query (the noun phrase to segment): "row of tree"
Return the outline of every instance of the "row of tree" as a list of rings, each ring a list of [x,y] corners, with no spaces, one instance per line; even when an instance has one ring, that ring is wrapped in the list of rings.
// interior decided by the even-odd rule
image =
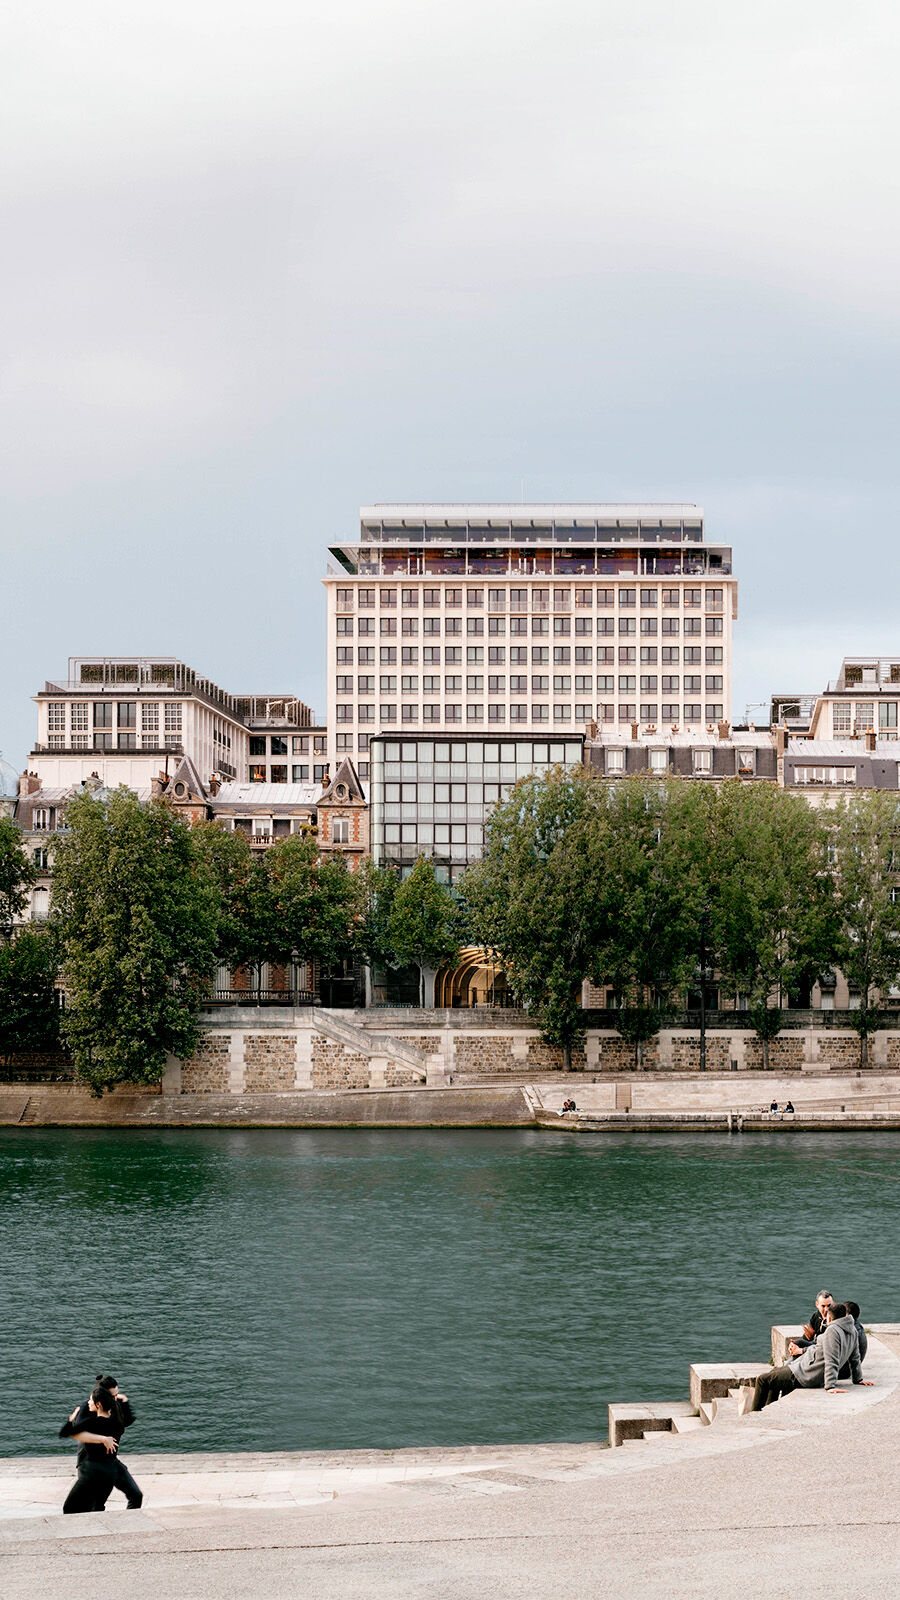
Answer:
[[[455,955],[462,926],[460,907],[424,860],[405,881],[366,862],[353,874],[340,856],[320,857],[313,837],[296,836],[256,853],[243,835],[209,824],[190,825],[162,801],[143,805],[124,787],[103,801],[84,795],[71,801],[54,851],[51,919],[44,930],[33,925],[0,943],[0,1051],[48,1046],[60,1031],[81,1077],[98,1094],[118,1082],[158,1082],[168,1054],[191,1056],[199,1039],[199,1013],[218,966],[258,971],[263,964],[290,965],[295,955],[327,974],[349,961],[427,968]],[[6,822],[0,832],[0,909],[8,927],[24,909],[37,872],[21,848],[21,833]],[[53,994],[60,980],[67,998],[61,1014]]]
[[[672,1000],[715,976],[720,989],[745,1003],[768,1060],[768,1043],[782,1025],[781,1006],[804,995],[826,970],[837,965],[860,998],[854,1017],[865,1061],[867,1036],[877,1027],[876,999],[900,978],[900,890],[895,865],[900,866],[900,804],[896,795],[871,790],[845,798],[834,808],[815,809],[804,798],[771,786],[640,779],[610,785],[579,771],[560,771],[548,778],[527,778],[489,817],[483,859],[466,874],[465,893],[473,936],[496,951],[520,997],[541,1010],[548,1036],[570,1053],[581,1031],[580,999],[584,980],[611,984],[624,1010],[618,1029],[637,1043],[653,1035]]]
[[[452,958],[463,943],[479,943],[493,953],[521,1001],[539,1015],[547,1038],[570,1056],[582,1030],[581,996],[584,980],[611,985],[618,999],[617,1028],[638,1047],[657,1031],[664,1011],[708,978],[744,1003],[765,1050],[782,1025],[782,1011],[830,967],[839,966],[861,999],[854,1016],[863,1054],[878,1017],[876,1002],[900,977],[898,798],[867,791],[817,811],[802,798],[769,786],[638,779],[610,784],[577,770],[522,780],[489,818],[483,855],[453,896],[424,859],[405,880],[368,862],[353,874],[339,857],[320,857],[313,838],[295,837],[256,853],[242,834],[184,821],[164,801],[143,805],[124,788],[103,801],[82,795],[71,802],[55,851],[51,923],[0,940],[0,1050],[49,1043],[59,1025],[81,1076],[97,1093],[119,1081],[157,1082],[169,1053],[188,1057],[197,1046],[199,1013],[218,963],[234,971],[302,959],[329,973],[350,960],[383,966],[417,965],[420,975]],[[0,930],[20,917],[36,874],[13,824],[0,821]],[[53,999],[60,972],[67,1002],[61,1020]]]

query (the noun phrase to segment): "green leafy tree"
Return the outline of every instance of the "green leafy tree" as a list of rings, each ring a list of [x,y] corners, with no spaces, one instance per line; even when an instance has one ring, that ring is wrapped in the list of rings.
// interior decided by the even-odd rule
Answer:
[[[133,794],[121,788],[104,800],[78,795],[66,808],[67,831],[59,837],[54,863],[53,926],[60,945],[67,996],[62,1029],[80,1076],[96,1095],[120,1082],[153,1083],[160,1081],[167,1055],[191,1056],[199,1040],[198,1014],[215,963],[218,899],[190,826],[161,801],[142,805]]]
[[[448,886],[438,881],[432,863],[420,856],[408,876],[400,881],[394,892],[389,922],[389,937],[395,960],[402,965],[415,964],[419,970],[420,1005],[424,1005],[424,973],[426,968],[435,968],[454,957],[460,948],[461,917],[459,909]]]
[[[268,886],[260,891],[256,909],[260,954],[264,959],[288,963],[295,948],[307,961],[318,961],[323,972],[329,973],[355,954],[361,902],[360,887],[341,856],[320,857],[314,837],[297,835],[273,846],[265,853],[263,866]]]
[[[399,875],[393,869],[377,867],[370,858],[365,858],[357,870],[356,879],[360,905],[356,939],[358,951],[369,967],[393,967],[397,965],[397,957],[392,943],[391,921],[396,893],[400,883]]]
[[[900,805],[895,794],[883,791],[871,791],[844,798],[832,816],[833,873],[840,928],[838,962],[851,987],[859,991],[861,1002],[852,1019],[860,1040],[860,1067],[868,1065],[868,1039],[880,1021],[875,997],[896,983],[900,974],[900,891],[897,887],[900,862]]]
[[[11,927],[27,906],[31,887],[40,875],[38,869],[25,852],[21,830],[8,818],[0,817],[0,936]]]
[[[821,816],[801,798],[766,785],[723,784],[716,800],[708,865],[711,944],[723,982],[750,998],[749,1019],[760,1041],[764,1066],[768,1068],[773,1019],[764,1016],[774,995],[778,1001],[804,985],[833,957],[837,933],[832,881],[828,871],[827,831]]]
[[[60,1017],[57,995],[59,964],[56,942],[47,928],[25,925],[14,939],[0,946],[0,1055],[17,1050],[51,1049],[59,1043]]]
[[[217,958],[232,974],[241,969],[248,971],[258,987],[261,967],[272,944],[275,915],[270,874],[265,854],[253,852],[244,832],[227,830],[214,821],[194,824],[194,835],[199,854],[216,894],[217,904]]]
[[[595,965],[595,953],[604,934],[602,887],[609,827],[602,800],[603,786],[582,771],[558,770],[546,778],[533,776],[517,784],[506,801],[494,808],[486,824],[484,855],[465,875],[462,889],[473,938],[494,954],[521,999],[539,1013],[544,1039],[562,1049],[567,1068],[571,1066],[573,1049],[583,1037],[582,984]]]

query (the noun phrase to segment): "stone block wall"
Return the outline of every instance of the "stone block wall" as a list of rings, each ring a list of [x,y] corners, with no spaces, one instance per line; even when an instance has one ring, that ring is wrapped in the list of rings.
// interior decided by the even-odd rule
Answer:
[[[700,1071],[700,1041],[698,1035],[681,1035],[672,1038],[672,1069],[678,1071]],[[706,1065],[708,1071],[722,1072],[730,1070],[732,1041],[730,1035],[723,1036],[709,1033],[706,1042]]]
[[[181,1092],[194,1094],[213,1093],[227,1093],[229,1089],[231,1035],[209,1032],[202,1037],[197,1051],[191,1059],[182,1063],[181,1078]]]
[[[598,1038],[598,1051],[597,1070],[604,1072],[626,1072],[635,1070],[635,1054],[634,1045],[616,1036],[602,1036]],[[659,1042],[658,1038],[645,1042],[642,1048],[642,1070],[656,1070],[659,1065]]]
[[[312,1052],[311,1084],[317,1088],[368,1088],[370,1081],[370,1059],[340,1044],[314,1032],[312,1043]]]
[[[564,1069],[565,1064],[563,1052],[559,1047],[547,1045],[539,1036],[529,1038],[527,1058],[521,1065],[534,1072],[544,1072]],[[572,1070],[582,1071],[586,1070],[587,1064],[584,1045],[572,1050]]]
[[[860,1043],[858,1035],[850,1034],[831,1033],[821,1035],[818,1040],[818,1060],[820,1065],[845,1070],[855,1070],[859,1068],[860,1060]],[[875,1052],[875,1037],[870,1035],[869,1044],[869,1062],[872,1066]]]
[[[385,1070],[385,1086],[390,1087],[406,1087],[421,1083],[421,1075],[409,1067],[401,1063],[389,1061]]]
[[[270,1092],[294,1089],[296,1062],[296,1043],[293,1033],[246,1033],[244,1040],[244,1092]]]
[[[474,1073],[478,1072],[493,1073],[512,1071],[522,1066],[522,1060],[514,1058],[512,1038],[508,1035],[478,1035],[474,1036],[462,1034],[455,1039],[453,1070],[459,1072]]]
[[[769,1043],[769,1071],[800,1071],[804,1064],[806,1049],[806,1041],[804,1036],[800,1034],[783,1033]],[[755,1035],[746,1035],[744,1046],[744,1065],[747,1070],[760,1071],[764,1066],[762,1045]]]

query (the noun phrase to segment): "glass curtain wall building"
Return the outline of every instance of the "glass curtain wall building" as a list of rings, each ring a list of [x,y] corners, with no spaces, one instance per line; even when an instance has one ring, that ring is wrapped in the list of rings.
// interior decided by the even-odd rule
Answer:
[[[491,807],[507,796],[515,781],[530,774],[547,772],[557,765],[582,765],[584,757],[584,737],[550,740],[519,736],[499,741],[462,737],[437,740],[421,736],[402,740],[380,735],[371,740],[371,846],[375,863],[408,872],[420,855],[433,860],[439,879],[452,883],[482,854],[484,826]]]

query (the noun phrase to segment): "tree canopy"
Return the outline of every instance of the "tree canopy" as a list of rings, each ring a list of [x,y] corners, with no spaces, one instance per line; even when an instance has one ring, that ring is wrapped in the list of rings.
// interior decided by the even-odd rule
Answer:
[[[0,931],[10,928],[25,909],[28,903],[30,889],[39,876],[38,869],[25,852],[21,830],[8,818],[0,817]]]

